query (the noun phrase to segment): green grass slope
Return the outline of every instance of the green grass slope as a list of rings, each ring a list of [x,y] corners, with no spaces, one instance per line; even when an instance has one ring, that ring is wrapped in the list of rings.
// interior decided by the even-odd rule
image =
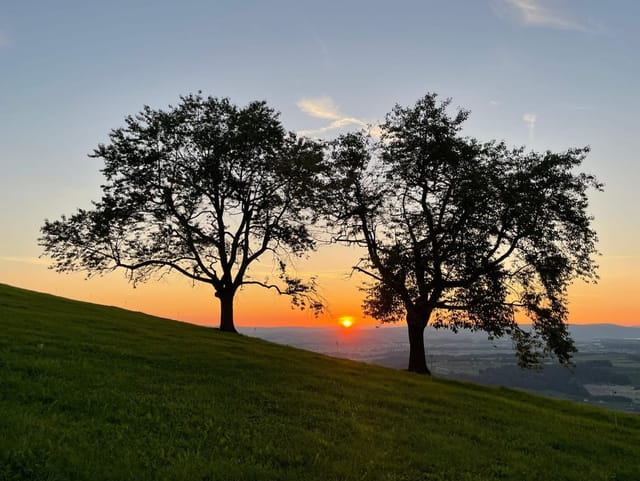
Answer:
[[[430,379],[403,372],[332,358],[263,341],[117,309],[77,302],[0,285],[0,480],[564,480],[640,480],[640,418],[534,396],[516,391]]]

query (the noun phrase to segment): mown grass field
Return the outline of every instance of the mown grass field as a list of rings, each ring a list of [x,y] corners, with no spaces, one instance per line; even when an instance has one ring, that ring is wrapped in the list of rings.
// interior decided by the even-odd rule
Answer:
[[[426,378],[408,373],[336,359],[259,340],[118,309],[82,303],[0,285],[0,480],[521,480],[640,481],[640,418],[507,390]]]

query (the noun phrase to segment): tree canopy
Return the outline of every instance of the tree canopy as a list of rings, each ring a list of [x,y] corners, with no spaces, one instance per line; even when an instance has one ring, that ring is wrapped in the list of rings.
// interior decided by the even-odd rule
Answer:
[[[287,132],[266,102],[253,102],[241,108],[226,100],[197,94],[181,97],[179,104],[164,111],[147,107],[110,133],[110,143],[98,146],[91,156],[104,160],[102,198],[91,207],[55,221],[45,221],[40,242],[57,271],[86,271],[89,276],[123,268],[135,284],[172,271],[211,285],[220,302],[220,329],[234,332],[233,299],[240,287],[254,284],[291,296],[294,305],[320,310],[314,279],[302,279],[290,273],[290,259],[314,249],[316,242],[310,231],[321,211],[336,241],[364,246],[366,254],[355,268],[367,277],[364,312],[384,322],[407,321],[410,345],[409,370],[428,374],[424,343],[424,327],[483,330],[491,337],[512,336],[521,366],[537,365],[549,353],[566,365],[575,349],[567,327],[567,288],[573,280],[596,281],[596,236],[588,210],[588,189],[602,189],[593,176],[577,171],[590,149],[577,147],[558,153],[511,148],[501,141],[482,142],[461,134],[468,111],[449,112],[450,100],[439,102],[435,94],[428,94],[411,107],[395,106],[380,127],[380,139],[363,132],[346,134],[325,145]],[[273,275],[261,278],[252,275],[250,268],[266,257],[273,261]]]
[[[469,113],[463,110],[448,114],[449,100],[439,102],[435,94],[428,94],[411,107],[396,106],[385,118],[378,141],[364,132],[343,135],[331,145],[332,175],[327,204],[328,218],[338,241],[365,246],[367,254],[355,268],[368,278],[364,311],[385,323],[406,319],[410,343],[409,370],[427,374],[423,332],[427,325],[455,330],[466,329],[486,331],[490,337],[512,336],[521,366],[533,366],[549,353],[564,363],[568,363],[575,348],[567,329],[567,287],[575,278],[596,281],[596,238],[588,208],[587,190],[602,188],[593,176],[576,171],[589,151],[587,147],[570,149],[561,153],[528,151],[523,148],[509,148],[502,142],[483,142],[461,135],[461,128]]]
[[[89,209],[80,209],[69,217],[44,222],[40,243],[58,271],[85,271],[91,276],[120,268],[128,271],[131,281],[142,282],[171,271],[178,272],[194,281],[210,284],[221,303],[220,329],[235,332],[233,317],[233,296],[243,285],[258,285],[292,296],[293,304],[320,310],[313,279],[304,280],[291,274],[288,259],[314,248],[315,242],[308,230],[311,219],[310,203],[319,186],[318,177],[323,160],[321,144],[285,131],[274,111],[263,102],[255,101],[241,108],[224,99],[205,97],[198,93],[182,97],[178,105],[165,111],[145,107],[138,115],[126,117],[125,126],[111,130],[109,143],[97,147],[91,156],[104,160],[102,198]],[[273,278],[259,278],[251,275],[250,267],[269,254],[275,266]]]

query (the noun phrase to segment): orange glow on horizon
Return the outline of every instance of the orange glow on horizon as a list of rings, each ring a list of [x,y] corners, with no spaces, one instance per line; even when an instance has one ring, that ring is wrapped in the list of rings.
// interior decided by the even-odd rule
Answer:
[[[84,273],[60,274],[47,269],[47,262],[36,258],[0,258],[0,282],[15,286],[88,302],[115,306],[197,324],[214,327],[219,324],[219,304],[211,287],[203,284],[193,284],[176,274],[142,284],[133,290],[123,273],[114,273],[86,280]],[[335,258],[327,252],[298,266],[305,275],[317,274],[322,296],[326,301],[326,310],[316,317],[311,310],[292,309],[290,299],[270,291],[249,286],[238,293],[234,307],[236,324],[240,328],[263,327],[337,327],[347,329],[355,327],[374,327],[378,322],[362,313],[358,278],[349,278],[339,266],[343,263],[348,265],[353,262],[346,254],[341,259],[339,248]],[[640,257],[603,257],[600,262],[600,282],[594,285],[575,282],[569,290],[569,324],[609,323],[630,326],[640,326],[640,304],[636,301],[640,286],[636,273],[640,271]],[[349,326],[342,323],[347,317],[350,321]]]
[[[344,316],[340,317],[339,322],[344,328],[351,328],[354,323],[354,318],[351,316]]]

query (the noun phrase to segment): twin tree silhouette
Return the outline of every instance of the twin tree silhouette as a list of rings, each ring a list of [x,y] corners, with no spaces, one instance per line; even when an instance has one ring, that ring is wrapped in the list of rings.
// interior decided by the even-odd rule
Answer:
[[[288,260],[313,250],[319,240],[312,232],[325,232],[324,240],[364,247],[366,254],[354,268],[370,280],[365,286],[364,312],[383,322],[406,321],[410,342],[409,371],[427,374],[424,340],[424,327],[483,330],[491,337],[511,336],[521,367],[534,366],[550,353],[565,365],[576,350],[567,329],[567,287],[575,278],[596,281],[596,236],[588,212],[587,189],[602,189],[594,176],[574,172],[589,151],[584,147],[560,153],[527,151],[494,141],[483,143],[460,134],[469,111],[448,114],[449,100],[439,102],[436,94],[428,94],[411,107],[396,106],[386,117],[378,140],[363,132],[345,134],[328,143],[300,137],[283,129],[276,112],[264,102],[253,102],[241,108],[227,100],[197,94],[181,97],[178,105],[165,111],[147,108],[110,133],[110,144],[98,146],[91,156],[104,159],[102,197],[93,207],[45,224],[39,241],[57,271],[86,271],[89,276],[124,268],[133,283],[149,280],[174,270],[193,280],[210,284],[220,303],[220,330],[235,332],[233,313],[234,296],[241,287],[253,284],[291,297],[294,306],[322,310],[314,279],[301,279],[291,272]],[[250,267],[267,256],[278,266],[273,279],[252,277]],[[529,319],[530,328],[522,328],[515,319]]]

